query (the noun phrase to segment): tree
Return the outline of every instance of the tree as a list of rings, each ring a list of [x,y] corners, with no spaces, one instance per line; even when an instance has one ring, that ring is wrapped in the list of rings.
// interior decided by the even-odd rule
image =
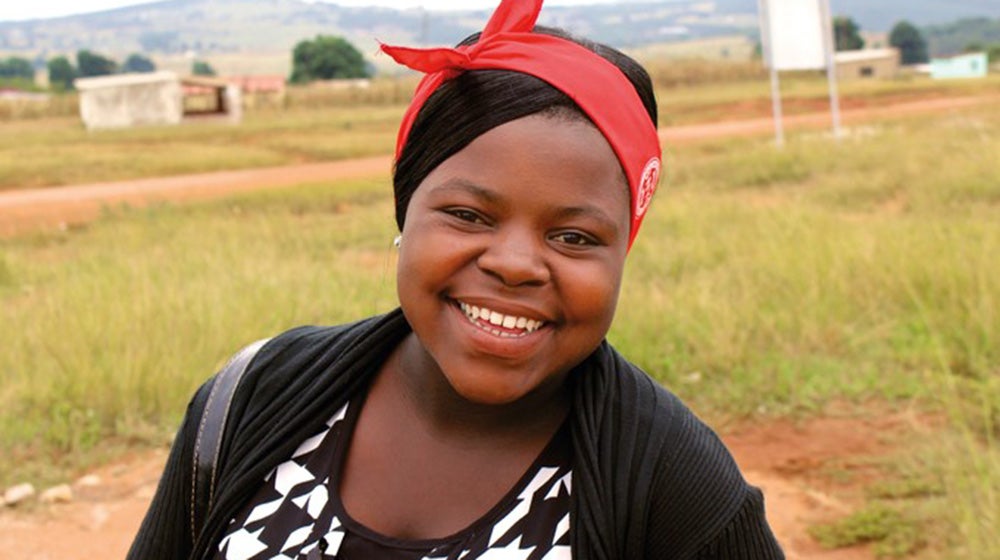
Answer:
[[[88,77],[109,75],[117,72],[117,63],[111,59],[88,50],[79,50],[76,55],[78,72],[81,77]]]
[[[890,45],[899,49],[901,53],[901,61],[903,65],[925,63],[929,61],[927,45],[925,40],[918,29],[906,20],[897,23],[892,29],[890,33],[889,40]]]
[[[73,81],[77,76],[77,71],[67,57],[63,56],[59,56],[51,59],[47,63],[50,87],[63,91],[68,91],[73,89]]]
[[[191,71],[193,75],[202,76],[216,76],[216,71],[208,62],[197,60],[193,62]]]
[[[354,46],[341,37],[318,35],[315,39],[300,41],[293,50],[293,70],[290,80],[294,83],[303,83],[315,80],[357,78],[362,78],[370,76],[370,70],[366,65],[362,55]]]
[[[860,34],[860,30],[857,24],[852,18],[844,16],[836,16],[833,22],[834,27],[835,47],[835,51],[842,51],[859,50],[864,48],[865,42]]]
[[[135,53],[128,56],[123,65],[122,72],[143,73],[154,72],[156,67],[152,60],[147,57],[137,53]]]
[[[4,60],[0,60],[0,79],[7,78],[33,80],[35,72],[31,61],[18,57],[9,57]]]

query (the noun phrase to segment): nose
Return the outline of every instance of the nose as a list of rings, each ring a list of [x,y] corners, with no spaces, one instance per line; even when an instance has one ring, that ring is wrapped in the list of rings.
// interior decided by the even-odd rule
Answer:
[[[479,268],[488,274],[500,280],[507,287],[543,285],[551,279],[551,272],[543,254],[542,242],[528,232],[509,229],[498,233],[492,237],[488,247],[480,255],[477,261]]]

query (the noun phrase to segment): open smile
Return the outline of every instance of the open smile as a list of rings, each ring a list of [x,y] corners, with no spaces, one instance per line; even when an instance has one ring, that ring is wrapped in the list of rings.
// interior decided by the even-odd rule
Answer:
[[[535,319],[522,316],[504,314],[494,310],[457,301],[458,306],[470,322],[482,330],[502,338],[517,338],[526,336],[540,329],[547,323],[543,320]]]

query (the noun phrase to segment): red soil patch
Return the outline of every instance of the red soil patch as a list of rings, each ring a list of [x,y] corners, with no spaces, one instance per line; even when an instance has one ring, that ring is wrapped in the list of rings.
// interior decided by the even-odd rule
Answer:
[[[750,482],[762,488],[765,494],[769,520],[789,559],[859,560],[874,558],[867,546],[824,551],[808,534],[808,527],[847,516],[863,504],[864,488],[884,475],[880,470],[879,463],[895,453],[899,446],[917,434],[932,429],[933,422],[905,413],[879,413],[870,417],[828,416],[801,422],[779,420],[765,424],[744,426],[734,430],[724,438]]]

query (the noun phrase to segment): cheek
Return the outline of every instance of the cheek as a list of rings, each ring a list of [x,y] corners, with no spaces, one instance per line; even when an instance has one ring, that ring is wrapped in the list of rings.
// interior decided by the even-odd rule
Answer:
[[[441,234],[439,228],[425,227],[415,221],[404,230],[396,267],[397,291],[401,304],[412,306],[424,304],[423,298],[434,299],[435,295],[448,290],[458,278],[465,274],[471,261],[469,248],[455,242],[455,239]]]
[[[397,266],[397,293],[400,303],[405,308],[411,308],[419,307],[424,300],[422,294],[426,294],[437,283],[435,273],[438,267],[428,264],[425,259],[421,259],[413,247],[406,250],[401,250]]]
[[[568,318],[592,323],[600,326],[606,330],[613,318],[616,309],[621,279],[621,273],[612,268],[602,267],[597,270],[578,273],[573,275],[572,283],[566,283],[563,290],[566,299],[570,304],[567,310]],[[602,339],[605,333],[601,333]]]

